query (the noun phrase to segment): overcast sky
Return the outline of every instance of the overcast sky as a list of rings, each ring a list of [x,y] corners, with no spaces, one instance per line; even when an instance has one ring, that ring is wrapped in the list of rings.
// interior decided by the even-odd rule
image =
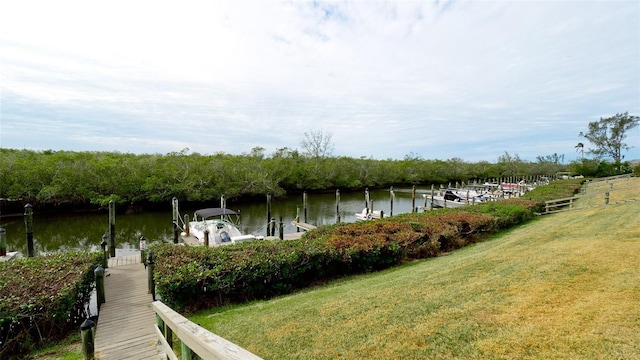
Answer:
[[[300,149],[305,132],[318,131],[332,135],[335,156],[401,159],[410,154],[427,159],[461,158],[468,161],[495,161],[506,152],[526,160],[555,153],[565,156],[565,162],[578,158],[577,142],[589,143],[578,135],[591,121],[625,112],[640,116],[640,1],[353,1],[349,2],[267,1],[65,1],[0,0],[0,147],[39,150],[111,151],[164,154],[189,148],[189,152],[241,154],[262,146],[268,156],[278,148]],[[628,133],[626,159],[640,159],[640,128]]]

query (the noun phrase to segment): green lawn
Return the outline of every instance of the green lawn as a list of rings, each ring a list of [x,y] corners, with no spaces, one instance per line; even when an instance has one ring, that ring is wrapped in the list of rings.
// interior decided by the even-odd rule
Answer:
[[[486,241],[438,258],[420,261],[378,273],[344,279],[328,285],[267,301],[223,309],[216,309],[190,317],[193,321],[267,359],[570,359],[640,359],[640,201],[585,209],[546,216]]]

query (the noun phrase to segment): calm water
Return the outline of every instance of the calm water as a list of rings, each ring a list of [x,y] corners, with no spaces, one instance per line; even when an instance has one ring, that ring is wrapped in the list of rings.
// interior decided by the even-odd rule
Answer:
[[[75,250],[99,250],[103,234],[108,233],[109,221],[107,212],[58,215],[39,215],[34,207],[33,226],[34,247],[37,254],[52,252]],[[140,236],[145,236],[148,243],[162,241],[173,242],[173,232],[171,204],[167,204],[166,212],[147,212],[128,215],[116,214],[116,248],[126,250],[138,248]],[[232,200],[227,200],[227,208],[241,212],[240,225],[241,232],[266,235],[267,219],[266,196],[263,202],[235,204]],[[307,194],[307,222],[314,225],[332,224],[336,222],[336,194]],[[291,225],[299,206],[301,219],[304,222],[302,194],[272,200],[272,215],[278,222],[281,216],[285,227],[285,233],[295,232],[296,228]],[[0,218],[0,227],[5,228],[7,236],[7,250],[27,253],[26,234],[23,216],[12,218]],[[355,212],[361,212],[365,205],[364,192],[340,194],[339,212],[342,222],[355,222]],[[412,188],[395,188],[394,192],[393,215],[411,212],[412,206]],[[370,194],[374,210],[383,210],[386,215],[391,213],[391,194],[389,190],[372,190]],[[428,191],[426,187],[416,189],[415,207],[423,206],[422,194]],[[192,218],[194,209],[180,209],[181,215],[188,214]],[[217,198],[205,207],[220,207],[220,202]]]

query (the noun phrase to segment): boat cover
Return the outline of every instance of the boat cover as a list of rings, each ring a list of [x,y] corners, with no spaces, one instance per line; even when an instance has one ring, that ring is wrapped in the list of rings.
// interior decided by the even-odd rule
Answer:
[[[207,208],[203,209],[195,210],[195,214],[203,218],[216,217],[216,216],[229,215],[237,215],[237,212],[234,211],[226,208]]]

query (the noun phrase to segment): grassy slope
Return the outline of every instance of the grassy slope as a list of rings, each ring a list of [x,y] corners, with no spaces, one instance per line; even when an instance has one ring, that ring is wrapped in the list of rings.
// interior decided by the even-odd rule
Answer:
[[[226,309],[218,309],[192,317],[195,322],[267,359],[437,358],[512,359],[535,358],[570,358],[627,359],[640,358],[640,306],[640,227],[638,218],[640,201],[580,210],[543,217],[491,240],[455,252],[448,256],[417,262],[379,273],[342,280],[327,286],[268,301]]]

